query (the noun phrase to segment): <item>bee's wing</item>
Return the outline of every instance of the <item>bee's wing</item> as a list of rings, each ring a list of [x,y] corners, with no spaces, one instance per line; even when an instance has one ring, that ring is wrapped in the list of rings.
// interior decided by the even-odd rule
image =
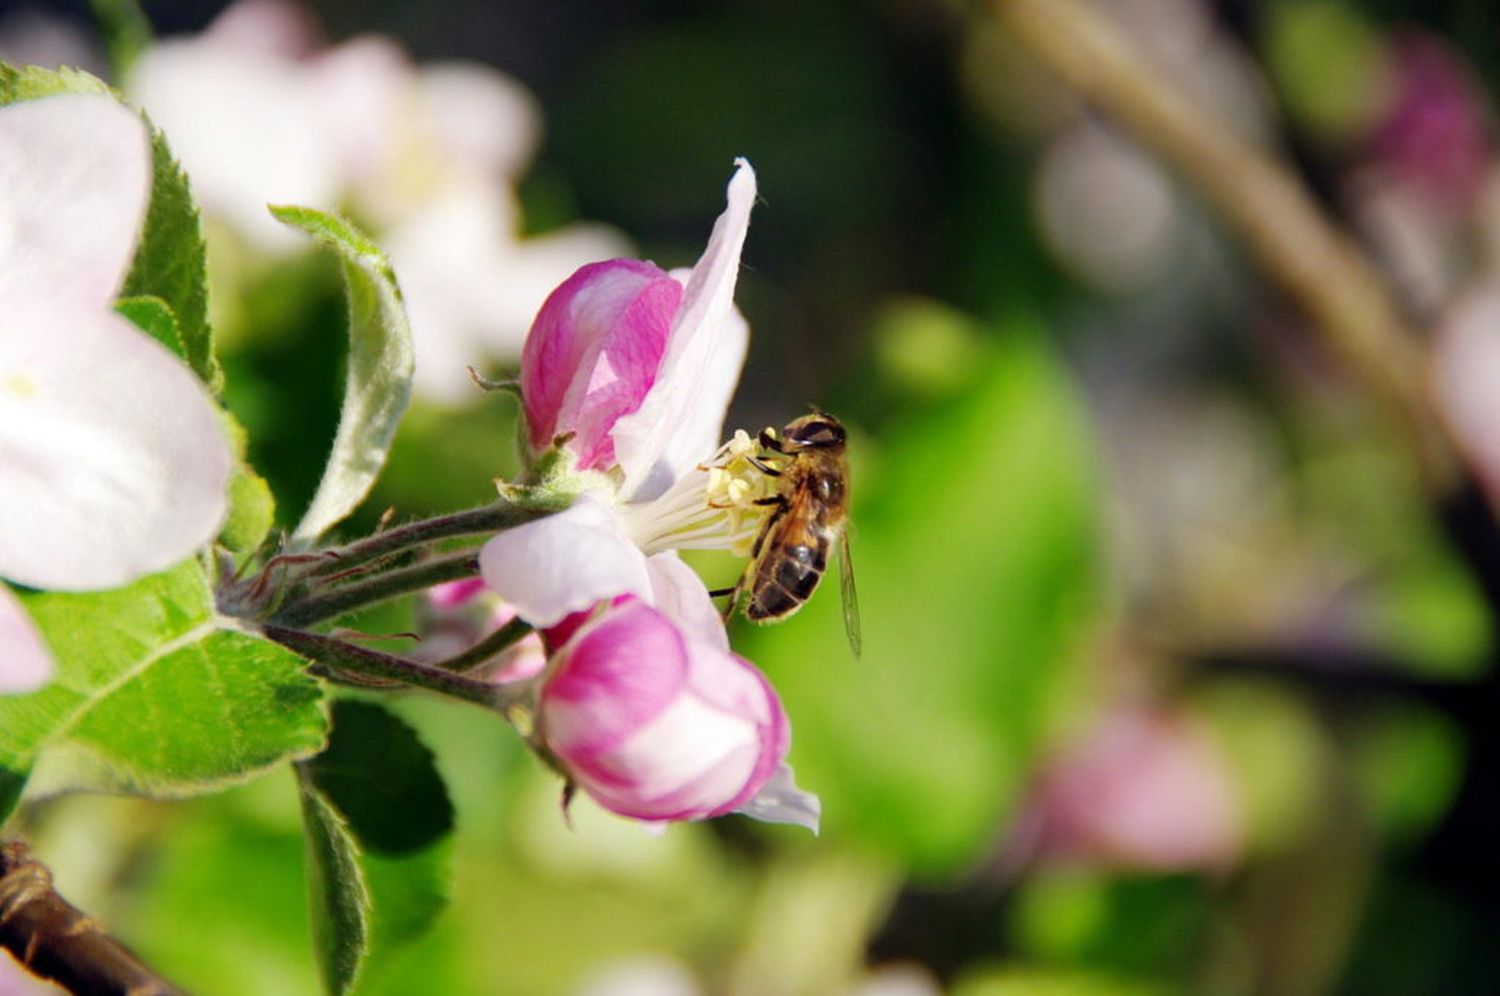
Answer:
[[[839,564],[841,597],[846,634],[852,651],[856,659],[860,656],[862,649],[862,642],[860,616],[851,557],[848,529],[840,533],[839,548]]]

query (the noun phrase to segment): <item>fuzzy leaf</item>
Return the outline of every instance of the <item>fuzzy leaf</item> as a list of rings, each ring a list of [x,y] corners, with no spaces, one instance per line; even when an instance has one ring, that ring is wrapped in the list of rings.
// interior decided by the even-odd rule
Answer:
[[[350,303],[348,373],[340,422],[328,463],[314,498],[292,537],[293,544],[306,546],[350,514],[368,494],[387,458],[397,426],[409,402],[414,361],[407,316],[395,275],[384,253],[362,233],[337,216],[302,207],[272,207],[272,213],[283,222],[312,236],[319,244],[335,251],[341,259]]]
[[[338,979],[347,987],[353,979],[341,970],[352,960],[368,975],[377,971],[388,958],[426,930],[448,901],[450,871],[448,861],[455,814],[431,754],[410,727],[381,707],[368,702],[340,701],[333,706],[333,733],[326,751],[297,766],[304,797],[311,793],[336,813],[358,859],[354,873],[367,892],[368,910],[357,956],[352,950],[353,932],[335,933],[318,941],[318,953],[331,992],[342,993],[333,983]],[[355,891],[353,883],[326,882],[313,897],[314,917],[318,916],[319,905],[339,901],[339,895]],[[309,839],[323,830],[313,827],[307,805]]]
[[[208,319],[206,253],[198,209],[192,199],[188,179],[172,155],[164,135],[147,121],[152,139],[153,182],[146,220],[135,258],[120,295],[127,297],[150,295],[166,301],[177,321],[180,343],[176,351],[211,389],[217,392],[223,387],[223,373],[214,354],[212,332]]]
[[[0,106],[22,101],[66,93],[83,93],[108,94],[112,92],[107,84],[88,73],[68,67],[52,70],[34,66],[14,67],[0,62]]]
[[[134,296],[117,300],[114,309],[137,327],[155,339],[176,355],[184,356],[184,348],[181,331],[171,307],[161,298],[150,295]]]
[[[56,681],[34,694],[0,698],[0,819],[13,807],[34,765],[38,792],[97,787],[169,798],[207,791],[250,778],[279,762],[306,756],[323,747],[327,728],[320,684],[305,674],[301,660],[279,646],[224,625],[216,614],[203,568],[193,560],[120,589],[89,593],[36,592],[21,596],[53,652],[58,667]]]
[[[367,947],[371,899],[359,858],[359,848],[343,816],[314,783],[307,769],[298,765],[298,779],[306,836],[306,865],[311,933],[325,992],[342,995],[351,989],[362,967]]]

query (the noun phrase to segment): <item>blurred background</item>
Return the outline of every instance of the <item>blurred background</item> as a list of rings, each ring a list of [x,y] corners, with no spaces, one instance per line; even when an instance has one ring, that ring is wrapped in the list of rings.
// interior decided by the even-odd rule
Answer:
[[[479,504],[515,465],[513,404],[469,386],[464,363],[504,374],[543,296],[581,262],[623,254],[690,266],[720,209],[733,156],[749,157],[761,184],[737,298],[754,335],[729,428],[782,424],[816,402],[851,426],[855,505],[852,539],[865,621],[862,660],[846,649],[833,585],[785,625],[732,634],[785,697],[799,782],[824,800],[822,836],[729,818],[651,835],[581,804],[570,831],[558,815],[558,786],[494,716],[413,695],[397,706],[434,750],[457,809],[451,906],[424,938],[369,969],[359,991],[553,994],[1379,994],[1500,992],[1495,635],[1500,616],[1500,539],[1488,497],[1500,494],[1500,182],[1493,99],[1500,81],[1500,13],[1486,0],[1109,0],[1080,8],[1244,148],[1271,158],[1372,263],[1412,337],[1408,375],[1464,460],[1458,475],[1435,487],[1371,387],[1198,189],[1108,115],[1076,98],[1009,15],[1011,4],[926,0],[551,0],[143,2],[153,44],[127,2],[0,2],[0,59],[84,66],[118,84],[164,128],[204,204],[226,395],[290,524],[312,494],[338,413],[344,306],[336,270],[264,219],[267,199],[346,209],[389,249],[410,302],[419,358],[418,394],[385,477],[355,527]],[[37,806],[24,828],[68,895],[193,992],[314,993],[298,813],[291,777],[273,776],[213,798],[165,803],[88,796]],[[362,621],[376,633],[412,628],[410,606]],[[738,565],[708,556],[694,561],[713,585],[732,581]]]

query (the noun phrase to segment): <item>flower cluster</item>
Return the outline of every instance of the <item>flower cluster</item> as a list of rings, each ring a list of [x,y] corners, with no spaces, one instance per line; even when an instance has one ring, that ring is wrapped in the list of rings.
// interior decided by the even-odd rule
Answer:
[[[107,96],[60,95],[0,108],[0,312],[7,320],[0,346],[0,577],[35,588],[81,590],[112,588],[177,562],[212,539],[224,518],[231,457],[219,427],[216,404],[183,363],[111,309],[131,263],[151,192],[151,152],[145,127],[137,116]],[[0,692],[30,691],[46,681],[52,668],[43,642],[8,589],[0,584]]]
[[[537,743],[593,798],[616,813],[649,821],[695,819],[736,811],[816,828],[818,800],[797,790],[785,765],[790,729],[775,691],[750,662],[734,654],[705,585],[674,551],[685,548],[743,548],[757,530],[767,479],[748,462],[754,448],[743,432],[719,446],[725,414],[748,347],[748,325],[732,303],[740,256],[757,190],[753,170],[741,159],[728,188],[728,205],[692,270],[667,273],[648,262],[622,259],[585,266],[555,290],[540,309],[522,353],[521,386],[531,458],[581,494],[568,510],[498,534],[480,552],[481,573],[490,588],[543,633],[550,657],[539,684],[536,720]]]
[[[629,251],[621,235],[601,226],[580,225],[538,237],[520,238],[520,212],[512,190],[538,143],[541,119],[532,97],[514,79],[474,62],[414,65],[397,44],[379,36],[361,36],[329,48],[304,10],[288,0],[237,0],[199,36],[164,40],[142,54],[125,82],[129,92],[170,136],[203,208],[260,253],[296,252],[307,243],[271,219],[266,204],[346,205],[377,234],[399,274],[415,335],[416,391],[431,401],[454,404],[474,397],[464,367],[482,356],[514,357],[543,293],[583,262]]]

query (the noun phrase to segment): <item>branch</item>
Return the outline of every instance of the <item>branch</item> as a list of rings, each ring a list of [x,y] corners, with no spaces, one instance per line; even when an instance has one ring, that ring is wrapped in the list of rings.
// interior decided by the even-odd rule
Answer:
[[[130,950],[107,934],[100,925],[61,897],[53,887],[49,869],[31,858],[27,845],[14,840],[0,848],[0,945],[11,953],[20,964],[39,977],[55,982],[71,992],[96,996],[175,996],[181,992],[142,963]]]
[[[1035,58],[1182,173],[1235,229],[1267,272],[1295,297],[1316,321],[1328,345],[1404,426],[1419,467],[1434,490],[1445,494],[1457,485],[1457,460],[1425,393],[1426,358],[1379,272],[1354,243],[1321,212],[1305,187],[1283,166],[1201,110],[1144,61],[1126,38],[1086,0],[992,0],[992,5]]]

